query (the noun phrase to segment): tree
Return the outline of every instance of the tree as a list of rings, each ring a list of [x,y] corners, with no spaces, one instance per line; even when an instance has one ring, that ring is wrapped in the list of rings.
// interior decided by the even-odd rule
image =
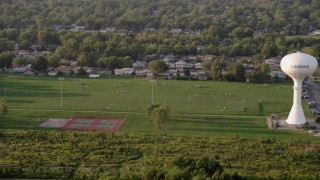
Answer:
[[[4,99],[0,99],[0,121],[8,111],[8,109],[6,101]]]
[[[77,74],[77,75],[82,76],[86,76],[87,75],[87,71],[85,70],[83,70],[85,69],[81,66]]]
[[[241,27],[237,27],[239,28],[234,29],[231,34],[232,34],[233,37],[240,39],[247,37],[253,37],[253,30],[251,28],[245,27],[247,28]]]
[[[223,57],[215,59],[212,63],[211,66],[210,74],[211,72],[212,79],[217,80],[222,80],[222,69],[223,71],[226,67],[226,62],[224,58],[225,57]]]
[[[228,69],[228,74],[224,77],[229,81],[231,81],[242,82],[246,80],[245,73],[245,69],[243,65],[241,63],[235,62],[230,65]]]
[[[0,54],[0,68],[11,68],[12,63],[14,56],[11,52],[7,51]]]
[[[263,46],[262,50],[261,51],[262,56],[266,59],[272,57],[274,57],[278,55],[278,49],[276,45],[272,42],[268,41],[270,42],[266,42]]]
[[[260,83],[266,83],[270,82],[271,78],[269,74],[270,72],[270,67],[267,65],[262,65],[264,66],[259,66],[254,69],[250,77],[250,81]]]
[[[160,103],[162,104],[152,104],[148,107],[147,112],[148,116],[150,121],[153,122],[158,129],[163,129],[163,127],[166,121],[168,121],[170,116],[170,109],[168,105],[166,104]]]
[[[13,59],[12,64],[13,67],[20,67],[26,65],[26,58],[22,57],[18,57],[18,58]]]
[[[167,71],[168,70],[168,66],[167,65],[164,61],[158,60],[154,60],[150,62],[149,65],[149,69],[157,75],[159,75],[159,74]]]
[[[48,65],[48,61],[46,57],[42,56],[37,56],[32,62],[31,68],[38,71],[47,70]]]
[[[48,57],[48,65],[52,67],[58,67],[59,65],[60,58],[55,55],[52,55]]]

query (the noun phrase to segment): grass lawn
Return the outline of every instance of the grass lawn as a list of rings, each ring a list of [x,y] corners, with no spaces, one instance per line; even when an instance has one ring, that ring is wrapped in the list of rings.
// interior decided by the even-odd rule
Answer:
[[[60,82],[58,78],[40,77],[26,77],[15,75],[1,75],[0,80],[0,88],[5,88],[11,91],[0,91],[0,97],[7,100],[9,111],[8,115],[0,121],[0,128],[27,129],[43,129],[37,126],[49,117],[58,118],[80,117],[113,118],[127,118],[126,122],[119,131],[126,132],[138,132],[147,133],[151,132],[180,134],[185,135],[223,136],[270,137],[296,137],[306,133],[302,131],[283,131],[267,130],[265,120],[266,116],[272,113],[279,113],[285,117],[290,110],[292,102],[292,84],[270,84],[266,85],[260,84],[202,81],[191,81],[157,80],[153,85],[153,94],[151,81],[144,79],[125,78],[103,79],[91,79],[65,78]],[[144,113],[152,100],[152,94],[155,103],[165,102],[169,105],[174,115],[168,124],[168,131],[161,132],[154,129],[153,125],[148,121]],[[199,114],[218,115],[213,117],[191,117],[185,114]],[[261,101],[262,109],[257,107]],[[306,115],[312,117],[306,109]]]

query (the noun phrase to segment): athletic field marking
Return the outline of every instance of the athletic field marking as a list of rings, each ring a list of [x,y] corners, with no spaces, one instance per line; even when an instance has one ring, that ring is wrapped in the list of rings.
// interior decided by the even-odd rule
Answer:
[[[75,117],[68,121],[64,127],[63,125],[63,129],[68,130],[76,130],[85,131],[89,130],[100,131],[109,131],[114,132],[118,130],[123,124],[126,121],[123,119],[103,118],[79,118]]]

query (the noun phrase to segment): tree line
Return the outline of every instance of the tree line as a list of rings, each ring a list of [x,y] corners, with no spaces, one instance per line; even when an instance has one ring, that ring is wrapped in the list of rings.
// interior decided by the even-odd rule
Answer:
[[[34,0],[3,0],[0,9],[1,15],[0,28],[5,28],[25,27],[34,25],[40,28],[56,25],[67,25],[75,24],[86,27],[88,29],[100,29],[106,26],[113,26],[119,28],[124,28],[130,30],[139,31],[149,27],[161,29],[179,28],[193,30],[202,30],[214,26],[222,27],[226,33],[231,33],[232,30],[238,27],[248,27],[255,30],[262,29],[270,31],[284,32],[289,35],[309,32],[320,27],[320,6],[318,0],[240,0],[227,0],[223,1],[219,0],[151,0],[134,0],[130,1],[120,0],[72,0],[68,1]]]

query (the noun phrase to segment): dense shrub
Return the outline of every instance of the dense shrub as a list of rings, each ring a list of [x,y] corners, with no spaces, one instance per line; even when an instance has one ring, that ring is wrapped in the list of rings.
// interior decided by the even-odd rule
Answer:
[[[316,124],[317,123],[320,123],[320,116],[317,116],[315,119]]]

